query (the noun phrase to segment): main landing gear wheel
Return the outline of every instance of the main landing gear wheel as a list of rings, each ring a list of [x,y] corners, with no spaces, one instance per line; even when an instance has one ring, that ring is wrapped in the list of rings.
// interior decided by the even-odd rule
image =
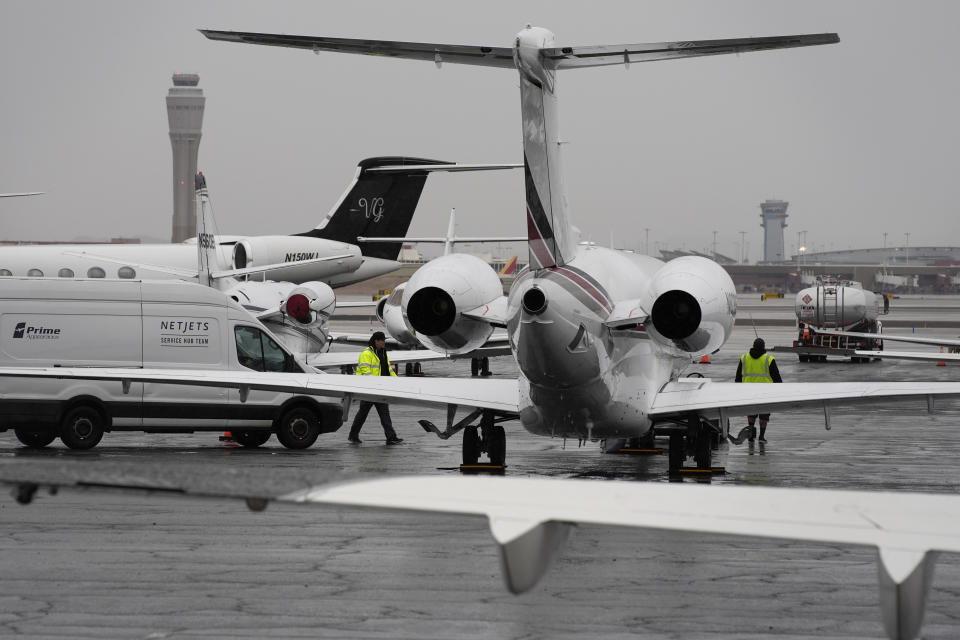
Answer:
[[[234,440],[246,448],[256,448],[266,443],[270,438],[272,434],[270,431],[262,430],[243,430],[241,431],[232,431],[231,434]]]
[[[96,446],[102,438],[104,433],[104,419],[96,409],[88,406],[80,406],[69,411],[61,421],[60,434],[61,441],[69,448],[77,450],[87,450]]]
[[[276,430],[277,438],[284,447],[291,449],[304,449],[310,447],[317,439],[320,433],[318,417],[313,410],[303,407],[299,407],[287,411],[281,418]]]
[[[683,434],[679,432],[671,432],[669,436],[669,458],[668,469],[670,475],[677,475],[683,466],[686,456],[686,447],[685,438]]]
[[[14,430],[17,438],[21,443],[27,446],[37,448],[42,448],[48,446],[56,439],[57,435],[55,432],[46,432],[19,428]]]
[[[479,459],[481,452],[481,445],[478,427],[474,426],[469,426],[464,429],[462,447],[462,465],[476,465]]]
[[[500,466],[505,465],[506,447],[506,441],[505,430],[501,425],[489,427],[487,434],[488,440],[487,448],[490,464]]]

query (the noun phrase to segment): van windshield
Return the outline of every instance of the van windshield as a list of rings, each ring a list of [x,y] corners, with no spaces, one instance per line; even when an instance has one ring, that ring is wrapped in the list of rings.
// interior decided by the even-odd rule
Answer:
[[[283,372],[294,372],[298,371],[289,355],[271,338],[258,328],[247,326],[235,326],[235,335],[238,360],[242,366],[258,371]]]

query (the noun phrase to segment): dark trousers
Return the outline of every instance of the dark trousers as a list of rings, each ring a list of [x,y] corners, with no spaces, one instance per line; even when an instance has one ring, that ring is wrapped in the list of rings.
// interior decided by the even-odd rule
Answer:
[[[354,438],[358,438],[361,429],[371,408],[375,406],[381,422],[387,440],[397,439],[397,435],[393,427],[389,411],[389,406],[385,403],[375,403],[367,401],[360,401],[358,410],[352,424],[349,437]]]

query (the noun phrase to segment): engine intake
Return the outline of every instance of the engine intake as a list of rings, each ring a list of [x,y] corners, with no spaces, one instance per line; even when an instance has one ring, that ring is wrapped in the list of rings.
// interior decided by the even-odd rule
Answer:
[[[651,321],[658,332],[671,340],[681,340],[693,334],[699,326],[702,318],[701,308],[695,297],[683,290],[672,290],[661,295],[656,299],[651,314]]]
[[[426,287],[417,291],[411,296],[407,306],[407,316],[411,324],[422,334],[433,337],[441,334],[452,327],[456,319],[457,312],[456,305],[451,296],[445,291],[437,287]]]

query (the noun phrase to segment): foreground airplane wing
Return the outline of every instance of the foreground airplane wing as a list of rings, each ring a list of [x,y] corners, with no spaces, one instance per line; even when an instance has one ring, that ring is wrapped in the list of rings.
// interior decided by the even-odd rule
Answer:
[[[241,402],[245,401],[247,393],[252,390],[260,390],[341,398],[348,404],[353,400],[361,400],[418,406],[458,406],[492,410],[504,414],[516,414],[519,410],[519,387],[516,379],[473,379],[364,376],[331,374],[267,373],[252,371],[227,371],[121,368],[0,368],[0,377],[41,378],[65,379],[69,378],[119,382],[126,391],[132,382],[235,388],[240,391]]]
[[[932,411],[935,398],[952,399],[960,398],[960,382],[863,382],[758,384],[718,383],[706,378],[685,378],[665,385],[655,397],[648,415],[653,418],[679,416],[695,411],[707,417],[723,417],[802,409],[823,409],[827,429],[830,425],[830,411],[835,408],[912,400],[923,402]]]
[[[878,548],[880,600],[883,622],[890,638],[912,638],[920,630],[937,551],[960,553],[960,496],[913,493],[868,492],[632,482],[617,482],[532,478],[405,476],[333,482],[280,495],[264,495],[262,491],[237,490],[235,477],[222,489],[183,487],[167,472],[158,477],[141,468],[104,475],[88,464],[67,470],[60,460],[55,466],[0,464],[0,481],[14,486],[17,501],[28,504],[42,487],[66,487],[87,490],[116,490],[211,498],[244,498],[251,510],[262,510],[270,500],[288,503],[410,510],[486,516],[499,552],[507,589],[517,594],[533,588],[562,548],[575,523],[608,525],[873,546]]]

